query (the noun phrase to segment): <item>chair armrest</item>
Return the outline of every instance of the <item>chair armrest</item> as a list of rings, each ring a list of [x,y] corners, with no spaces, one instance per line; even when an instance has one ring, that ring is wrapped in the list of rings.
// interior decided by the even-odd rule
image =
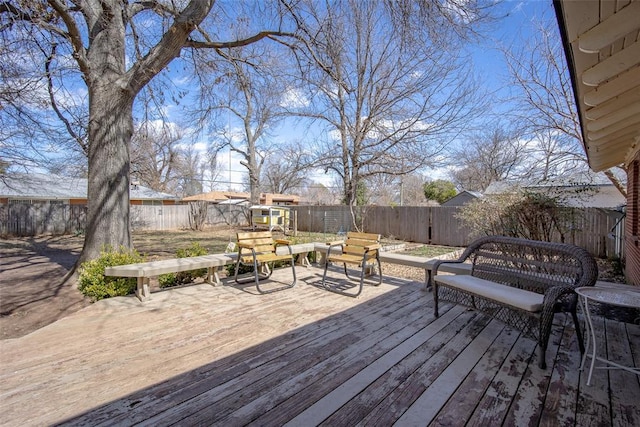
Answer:
[[[282,239],[276,239],[275,242],[276,244],[281,245],[290,245],[291,243],[291,241],[290,240]]]
[[[369,251],[379,250],[381,247],[381,245],[379,244],[375,244],[367,246],[366,247],[365,245],[364,250],[368,252]]]
[[[338,240],[336,241],[332,241],[326,242],[326,245],[331,246],[335,246],[344,244],[344,240]]]

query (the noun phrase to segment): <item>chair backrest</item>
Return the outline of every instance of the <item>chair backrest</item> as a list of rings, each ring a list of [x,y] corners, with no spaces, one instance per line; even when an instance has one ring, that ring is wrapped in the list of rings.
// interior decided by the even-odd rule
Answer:
[[[356,255],[364,255],[366,247],[373,248],[368,252],[374,252],[379,249],[381,236],[381,234],[352,232],[347,232],[347,238],[343,247],[343,252]]]
[[[258,232],[237,232],[237,238],[238,244],[247,247],[253,248],[257,254],[264,253],[271,253],[275,252],[275,243],[271,231],[262,231]]]
[[[568,244],[535,241],[501,236],[489,236],[475,241],[467,248],[473,262],[472,275],[481,278],[540,293],[544,293],[545,289],[551,286],[566,286],[570,287],[593,286],[597,278],[597,266],[592,256],[584,249]]]

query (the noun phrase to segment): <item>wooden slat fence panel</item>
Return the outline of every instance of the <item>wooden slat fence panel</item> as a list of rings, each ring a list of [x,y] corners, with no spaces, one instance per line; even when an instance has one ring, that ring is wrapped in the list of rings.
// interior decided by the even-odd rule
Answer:
[[[133,205],[131,210],[132,226],[133,230],[157,230],[188,229],[190,226],[189,218],[190,212],[189,205],[159,205],[155,206],[141,205]],[[246,225],[248,222],[247,210],[239,206],[227,205],[209,205],[207,208],[207,217],[205,226],[233,225]]]
[[[357,209],[356,213],[366,232],[376,233],[402,240],[420,243],[450,246],[467,246],[474,238],[455,215],[460,207],[404,207],[368,206]],[[86,206],[57,203],[13,203],[0,205],[0,234],[4,236],[29,236],[41,234],[70,234],[84,231],[86,222]],[[564,241],[584,248],[597,257],[622,256],[623,241],[614,237],[624,235],[624,221],[618,221],[624,216],[621,212],[595,208],[574,210],[572,224],[564,237]],[[297,212],[298,230],[325,233],[349,232],[354,228],[349,206],[335,206],[290,206]],[[137,230],[189,229],[189,205],[133,205],[131,209],[132,229]],[[248,224],[248,211],[244,207],[231,205],[208,205],[206,226],[218,226],[223,225],[242,226]],[[558,232],[553,241],[563,241],[562,236]]]
[[[456,215],[460,207],[450,206],[452,207],[431,207],[431,237],[430,242],[431,244],[451,246],[466,246],[474,239],[470,234],[471,230],[464,226],[462,222]]]
[[[360,210],[364,218],[364,231],[413,242],[457,247],[466,246],[478,236],[470,236],[470,231],[455,214],[461,207],[403,207],[369,206]],[[616,240],[613,234],[623,237],[623,221],[616,225],[622,216],[620,212],[596,208],[576,209],[571,219],[570,231],[564,236],[564,241],[584,248],[596,256],[609,257],[622,255],[622,243],[620,239]],[[346,223],[350,219],[349,206],[292,206],[298,213],[298,231],[329,232],[326,217],[338,222],[335,218],[342,218]],[[559,232],[553,240],[560,243],[563,239]]]
[[[0,206],[0,233],[4,236],[32,236],[42,234],[71,234],[83,231],[86,223],[86,205],[71,205],[59,203],[36,202],[34,203],[12,203]]]

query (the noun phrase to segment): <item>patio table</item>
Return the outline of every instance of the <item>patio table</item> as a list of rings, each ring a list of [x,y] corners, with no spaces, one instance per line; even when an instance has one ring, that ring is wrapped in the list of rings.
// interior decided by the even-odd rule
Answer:
[[[604,357],[597,356],[596,351],[597,345],[595,332],[592,321],[589,305],[589,301],[622,307],[633,308],[640,308],[640,290],[627,285],[624,285],[612,287],[582,287],[576,288],[575,292],[579,295],[581,304],[587,321],[586,330],[587,339],[586,350],[582,358],[580,370],[584,368],[587,356],[591,356],[591,362],[587,382],[588,386],[590,383],[596,360],[603,362],[606,365],[597,367],[600,369],[622,369],[640,376],[640,368],[625,366],[612,361]],[[588,353],[591,344],[591,354]]]

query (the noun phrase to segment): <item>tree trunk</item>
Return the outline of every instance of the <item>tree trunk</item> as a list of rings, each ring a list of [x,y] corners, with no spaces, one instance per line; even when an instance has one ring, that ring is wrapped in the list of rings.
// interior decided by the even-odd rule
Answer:
[[[96,258],[105,246],[117,249],[121,247],[131,248],[129,180],[130,159],[129,146],[133,130],[133,101],[137,90],[129,85],[125,77],[126,72],[125,55],[125,24],[120,5],[110,0],[110,14],[103,13],[91,24],[98,30],[92,36],[91,47],[88,51],[88,60],[92,65],[85,75],[89,95],[88,154],[88,177],[87,198],[88,202],[87,223],[84,246],[79,262]]]
[[[87,195],[88,199],[88,220],[83,251],[80,262],[97,257],[105,245],[118,249],[122,247],[131,248],[129,177],[130,161],[129,144],[133,130],[132,110],[133,100],[127,93],[111,85],[90,90],[90,102],[91,120],[89,124],[89,162]]]

